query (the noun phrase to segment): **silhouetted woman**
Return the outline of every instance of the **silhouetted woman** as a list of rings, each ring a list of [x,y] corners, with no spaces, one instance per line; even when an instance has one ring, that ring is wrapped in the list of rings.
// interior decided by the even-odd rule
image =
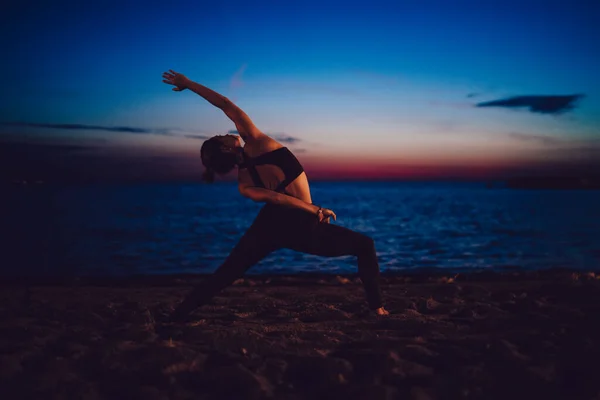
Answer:
[[[205,141],[201,148],[201,159],[205,167],[204,180],[212,183],[215,174],[226,174],[238,166],[238,185],[240,193],[256,202],[266,202],[253,222],[221,266],[207,279],[194,289],[176,309],[171,320],[185,319],[194,309],[209,302],[216,294],[242,276],[247,270],[273,251],[283,248],[326,257],[353,255],[358,257],[358,273],[364,287],[369,308],[379,315],[387,315],[382,302],[379,284],[379,267],[373,240],[369,237],[340,226],[330,224],[328,219],[337,217],[332,210],[318,206],[312,203],[308,180],[302,166],[289,150],[272,138],[261,132],[244,112],[227,98],[173,70],[163,73],[163,82],[174,86],[173,91],[191,90],[225,113],[234,123],[240,135],[229,135],[215,136]],[[240,136],[245,145],[241,145]]]

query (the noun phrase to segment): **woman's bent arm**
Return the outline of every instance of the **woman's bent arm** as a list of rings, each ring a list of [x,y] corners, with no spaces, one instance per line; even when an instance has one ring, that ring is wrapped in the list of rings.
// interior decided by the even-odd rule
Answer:
[[[241,194],[246,197],[251,199],[256,202],[262,202],[298,208],[313,214],[316,215],[320,208],[320,207],[306,202],[297,198],[280,193],[267,189],[257,187],[240,185],[239,188]]]

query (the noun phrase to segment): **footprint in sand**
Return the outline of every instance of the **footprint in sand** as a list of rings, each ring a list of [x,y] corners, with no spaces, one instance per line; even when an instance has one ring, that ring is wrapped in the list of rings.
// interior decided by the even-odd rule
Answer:
[[[240,318],[244,318],[244,319],[256,317],[257,313],[255,312],[242,312],[240,313],[234,313],[234,315]]]
[[[311,312],[299,317],[299,320],[303,322],[318,322],[339,321],[343,321],[348,320],[352,318],[352,314],[348,313],[337,308],[333,306],[326,306],[318,311]]]

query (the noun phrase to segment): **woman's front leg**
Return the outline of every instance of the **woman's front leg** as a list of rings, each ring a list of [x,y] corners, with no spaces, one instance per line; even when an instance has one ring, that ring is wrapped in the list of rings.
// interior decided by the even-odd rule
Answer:
[[[347,255],[353,255],[357,257],[358,269],[358,274],[363,284],[369,308],[380,315],[388,315],[387,311],[383,308],[383,304],[379,281],[380,273],[374,242],[372,238],[344,227],[315,221],[309,228],[295,230],[286,241],[283,247],[302,252],[327,257],[337,257]]]

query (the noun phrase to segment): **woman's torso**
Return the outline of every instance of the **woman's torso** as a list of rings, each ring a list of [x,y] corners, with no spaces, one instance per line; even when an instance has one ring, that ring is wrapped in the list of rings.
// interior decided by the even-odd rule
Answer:
[[[268,162],[269,159],[275,160],[279,156],[279,158],[294,157],[290,154],[274,154],[277,153],[284,153],[288,151],[284,146],[272,138],[266,136],[262,140],[253,142],[244,146],[244,155],[251,160],[261,160],[268,161],[265,163],[257,162],[254,166],[265,188],[275,190],[281,186],[282,182],[287,183],[285,187],[285,193],[309,203],[312,203],[309,184],[306,174],[303,170],[298,176],[293,178],[289,183],[285,182],[289,175],[287,168]],[[254,186],[255,182],[248,168],[242,166],[238,171],[238,178],[240,182],[250,184]],[[295,162],[295,158],[287,161]],[[288,175],[286,178],[286,171]]]

